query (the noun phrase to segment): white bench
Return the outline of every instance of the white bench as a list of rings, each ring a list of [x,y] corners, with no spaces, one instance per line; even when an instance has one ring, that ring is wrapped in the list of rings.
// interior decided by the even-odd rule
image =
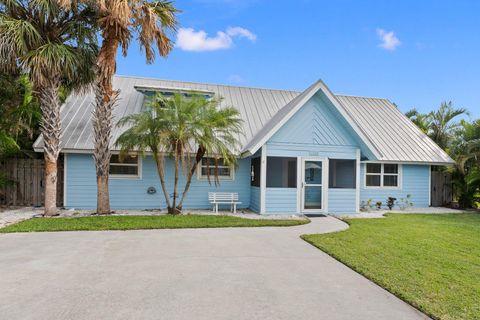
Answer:
[[[236,208],[237,204],[241,204],[242,203],[238,201],[239,199],[238,193],[218,192],[210,192],[209,191],[208,196],[210,202],[213,206],[215,213],[218,213],[218,205],[221,204],[230,204],[231,206],[231,210],[233,210],[233,213],[236,213]]]

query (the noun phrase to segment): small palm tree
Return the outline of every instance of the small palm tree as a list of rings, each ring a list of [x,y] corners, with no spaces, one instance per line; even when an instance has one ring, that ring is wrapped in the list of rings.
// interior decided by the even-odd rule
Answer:
[[[185,96],[178,93],[170,97],[166,97],[161,94],[156,94],[148,104],[148,109],[141,113],[128,116],[120,120],[119,126],[131,125],[118,139],[116,143],[121,147],[121,155],[134,151],[138,151],[142,154],[146,151],[151,151],[156,165],[169,213],[179,213],[189,190],[192,179],[202,158],[207,155],[224,159],[225,163],[235,165],[238,152],[238,138],[241,133],[241,122],[238,111],[232,107],[219,108],[219,100],[206,98],[198,95]],[[173,194],[172,202],[166,185],[164,168],[165,155],[172,156],[175,162]],[[178,182],[181,169],[186,176],[186,183],[181,197],[178,196]],[[219,183],[217,170],[213,170],[215,183]],[[211,174],[209,169],[206,174]]]
[[[70,10],[64,10],[56,1],[40,0],[0,0],[0,70],[10,72],[19,70],[28,76],[33,85],[33,90],[39,100],[42,113],[42,120],[41,131],[44,139],[45,177],[45,215],[53,215],[57,214],[56,203],[57,162],[60,149],[59,143],[61,131],[59,93],[61,86],[79,89],[92,81],[94,74],[92,69],[97,51],[96,44],[96,28],[92,23],[95,15],[88,7],[75,3]]]

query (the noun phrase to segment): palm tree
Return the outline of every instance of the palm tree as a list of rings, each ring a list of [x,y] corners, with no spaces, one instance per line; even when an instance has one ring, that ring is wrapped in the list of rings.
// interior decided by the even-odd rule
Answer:
[[[450,102],[442,102],[438,110],[429,113],[430,122],[429,135],[443,150],[447,149],[449,140],[452,136],[453,131],[459,127],[459,122],[452,122],[455,118],[463,114],[467,114],[467,110],[463,108],[454,108],[453,104],[450,100]]]
[[[408,111],[405,114],[416,126],[426,134],[428,134],[430,128],[431,120],[429,114],[425,114],[419,113],[417,109],[413,108]]]
[[[117,50],[120,46],[125,57],[133,34],[138,34],[140,45],[144,48],[147,63],[152,63],[155,58],[155,52],[152,46],[154,42],[161,57],[166,57],[173,48],[172,42],[167,33],[176,31],[177,25],[176,15],[178,11],[173,5],[171,1],[160,0],[156,1],[136,0],[102,0],[94,1],[84,0],[88,3],[94,3],[99,16],[97,24],[100,29],[103,40],[96,62],[97,72],[96,85],[96,106],[93,119],[94,135],[94,157],[96,166],[97,182],[97,214],[107,214],[111,212],[110,207],[108,187],[109,171],[112,122],[112,111],[118,98],[119,92],[113,90],[112,82],[116,67],[116,60]],[[74,1],[63,0],[68,5]]]
[[[134,151],[138,151],[142,154],[146,151],[151,151],[155,161],[162,189],[169,213],[179,213],[189,190],[192,178],[197,170],[198,165],[204,156],[210,155],[216,159],[222,158],[226,164],[235,165],[238,148],[238,138],[241,133],[241,122],[238,111],[232,107],[219,109],[219,100],[206,98],[195,94],[187,97],[178,93],[169,98],[159,94],[155,95],[150,102],[146,111],[125,117],[119,121],[118,126],[131,126],[118,139],[116,143],[121,147],[121,155]],[[166,154],[173,157],[175,164],[174,175],[173,198],[171,202],[165,182],[164,162]],[[181,198],[178,195],[178,182],[181,168],[186,177],[186,183]],[[215,161],[214,177],[216,185],[218,182],[217,161]],[[206,175],[210,175],[209,169]],[[181,199],[177,204],[177,198]]]
[[[62,85],[78,89],[82,88],[93,80],[94,74],[91,67],[95,60],[96,52],[96,30],[93,24],[94,13],[86,6],[80,5],[75,3],[70,10],[65,10],[54,1],[40,0],[0,0],[0,71],[10,72],[19,70],[28,76],[33,85],[33,90],[38,98],[42,114],[41,130],[44,141],[45,175],[45,215],[57,215],[56,202],[57,162],[60,150],[59,144],[61,131],[60,114],[59,90]]]

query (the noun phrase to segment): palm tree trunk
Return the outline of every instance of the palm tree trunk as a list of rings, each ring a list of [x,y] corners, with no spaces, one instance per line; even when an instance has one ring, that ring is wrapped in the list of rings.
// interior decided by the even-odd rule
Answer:
[[[166,201],[167,207],[167,208],[171,208],[170,203],[169,195],[168,191],[166,187],[164,171],[164,162],[163,155],[159,155],[158,152],[154,151],[154,159],[157,167],[157,171],[159,175],[161,185],[164,196]]]
[[[42,120],[41,131],[43,136],[44,142],[45,176],[45,209],[44,214],[47,216],[57,215],[56,199],[57,189],[57,162],[60,151],[60,137],[61,131],[60,108],[58,94],[60,85],[60,81],[58,77],[52,76],[50,80],[38,92],[42,114]]]
[[[183,192],[182,197],[177,207],[180,210],[182,210],[183,203],[189,190],[191,184],[192,178],[194,175],[200,162],[205,154],[205,148],[201,147],[199,147],[196,155],[195,162],[189,172],[187,178],[186,184]]]
[[[116,66],[116,51],[119,44],[118,40],[114,36],[114,32],[108,30],[103,34],[104,38],[97,60],[96,99],[96,106],[93,119],[95,151],[94,152],[94,158],[96,167],[97,181],[97,214],[111,214],[108,188],[109,178],[109,165],[111,156],[110,145],[112,126],[112,111],[117,101],[119,92],[113,90],[112,81]]]
[[[179,172],[180,168],[179,169],[180,159],[180,154],[179,156],[180,151],[178,145],[175,148],[174,158],[175,164],[174,184],[173,197],[172,205],[173,206],[169,207],[169,213],[173,214],[177,214],[181,212],[176,208],[177,193],[179,176]]]
[[[94,157],[96,166],[97,184],[97,214],[110,214],[111,212],[110,208],[108,184],[109,184],[109,167],[111,155],[110,147],[112,124],[112,112],[118,98],[118,91],[114,91],[109,101],[104,100],[105,94],[102,88],[102,86],[97,84],[96,91],[96,100],[97,106],[94,112],[93,120],[94,122],[94,138],[95,142]]]

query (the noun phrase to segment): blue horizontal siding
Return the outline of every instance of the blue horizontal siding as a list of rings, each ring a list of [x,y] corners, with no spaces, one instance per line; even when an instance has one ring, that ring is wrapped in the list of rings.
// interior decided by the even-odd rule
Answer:
[[[250,209],[257,213],[260,212],[260,188],[255,186],[251,186],[250,201]]]
[[[166,206],[155,165],[152,157],[148,156],[142,159],[142,179],[110,179],[109,185],[110,199],[112,209],[142,209],[165,208]],[[67,203],[65,207],[83,209],[96,209],[96,179],[94,162],[91,154],[67,154],[67,178],[66,187]],[[237,192],[242,203],[238,208],[248,208],[250,204],[250,159],[240,159],[235,172],[235,179],[231,181],[221,181],[219,186],[211,185],[205,180],[200,180],[194,177],[184,205],[184,209],[206,209],[211,208],[208,198],[208,192]],[[167,188],[172,192],[173,184],[173,168],[174,163],[172,159],[166,159],[165,168]],[[185,184],[185,177],[181,175],[178,189],[181,193]],[[151,185],[158,191],[154,194],[148,194],[147,190]]]
[[[332,213],[356,213],[356,189],[338,189],[330,188],[328,191],[328,211]]]
[[[297,213],[297,188],[266,188],[266,213],[276,213],[280,214],[285,213],[291,213],[293,214]]]
[[[398,199],[404,198],[409,194],[412,196],[411,201],[414,207],[424,208],[429,206],[429,183],[430,167],[427,165],[402,165],[402,184],[401,188],[391,189],[365,188],[365,164],[361,163],[361,190],[360,195],[361,201],[367,201],[372,198],[374,204],[375,202],[380,201],[385,205],[388,197],[394,197]]]

